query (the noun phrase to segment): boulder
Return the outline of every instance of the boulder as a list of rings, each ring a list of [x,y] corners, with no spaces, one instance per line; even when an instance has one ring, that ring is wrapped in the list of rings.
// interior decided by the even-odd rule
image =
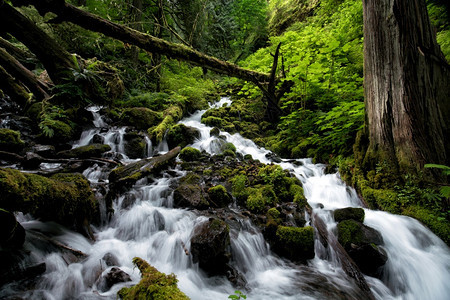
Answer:
[[[25,230],[18,221],[17,223],[15,216],[11,213],[5,210],[0,208],[0,246],[6,248],[20,248],[23,244],[25,240]]]
[[[213,136],[218,137],[220,134],[220,129],[216,127],[215,127],[211,129],[210,132],[210,136]]]
[[[180,179],[179,186],[175,189],[174,194],[174,207],[187,207],[191,208],[204,209],[209,207],[208,196],[201,187],[200,183],[201,177],[193,173],[188,173],[187,175]]]
[[[211,203],[214,203],[216,207],[224,207],[231,203],[232,199],[223,185],[216,185],[216,186],[209,188],[208,191],[209,198]]]
[[[271,243],[273,246],[273,250],[278,254],[294,261],[304,262],[308,259],[312,259],[315,255],[314,250],[314,230],[311,226],[301,227],[296,227],[278,226],[276,232],[276,240]]]
[[[176,124],[170,128],[167,134],[167,142],[170,149],[174,147],[179,146],[183,148],[190,144],[194,143],[195,140],[200,137],[200,132],[195,128],[187,126],[183,124]]]
[[[163,118],[162,113],[151,110],[147,108],[141,107],[135,107],[133,108],[129,108],[124,111],[121,116],[121,124],[128,126],[133,126],[139,130],[145,130],[160,123]]]
[[[229,261],[231,254],[229,250],[230,242],[229,227],[225,222],[219,219],[211,218],[208,221],[201,224],[194,229],[194,233],[191,239],[191,252],[194,264],[198,262],[200,267],[210,275],[223,274],[227,271],[227,264]]]
[[[186,147],[182,149],[179,156],[183,161],[187,161],[188,162],[198,160],[201,156],[201,152],[197,149],[190,147]]]
[[[4,128],[0,128],[0,151],[3,151],[10,152],[14,153],[22,151],[25,145],[25,143],[20,139],[20,132],[9,129]]]
[[[358,208],[349,207],[341,209],[336,209],[334,212],[334,217],[336,222],[340,222],[342,221],[351,219],[361,223],[365,220],[364,219],[365,214],[363,208]]]
[[[101,277],[97,285],[98,289],[102,292],[105,292],[111,289],[112,286],[118,283],[127,282],[131,281],[129,274],[116,267],[112,267],[110,271]]]
[[[382,247],[383,241],[381,234],[374,229],[352,219],[341,221],[337,226],[338,232],[338,240],[363,273],[373,276],[380,276],[380,269],[386,262],[388,258]]]
[[[125,154],[130,158],[134,159],[143,157],[146,151],[146,145],[145,138],[139,134],[135,132],[129,132],[124,135],[125,144],[124,145]]]

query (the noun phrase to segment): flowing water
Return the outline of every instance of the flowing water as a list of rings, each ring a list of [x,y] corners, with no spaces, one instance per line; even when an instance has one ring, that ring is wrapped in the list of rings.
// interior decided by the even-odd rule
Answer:
[[[173,208],[173,183],[185,174],[182,170],[176,169],[165,173],[162,177],[139,181],[131,190],[114,201],[115,213],[110,221],[103,212],[103,225],[93,229],[97,241],[91,242],[79,234],[50,223],[44,223],[19,214],[18,218],[29,233],[38,231],[53,236],[55,240],[87,254],[87,258],[81,261],[71,259],[69,254],[39,248],[28,238],[24,246],[31,254],[28,263],[45,261],[47,269],[33,290],[19,293],[22,297],[32,299],[116,299],[117,290],[140,280],[139,271],[132,266],[132,259],[137,256],[143,258],[162,272],[177,274],[179,288],[193,299],[225,299],[236,290],[223,276],[207,277],[183,250],[183,243],[188,250],[194,227],[208,219],[189,210]],[[339,260],[333,250],[324,248],[320,242],[316,241],[316,257],[303,266],[296,265],[273,254],[258,229],[247,219],[241,219],[239,228],[231,228],[232,265],[247,279],[247,299],[363,299],[363,295],[342,269]],[[376,229],[382,234],[389,259],[384,267],[381,280],[366,276],[367,281],[376,299],[448,299],[450,292],[450,251],[444,243],[416,220],[383,212],[365,209],[366,216],[364,224]],[[351,206],[361,208],[361,203],[353,189],[346,187],[337,174],[324,174],[324,166],[312,163],[310,159],[299,159],[279,162],[283,168],[291,170],[302,181],[306,198],[315,211],[325,222],[330,234],[334,234],[336,225],[331,213],[333,209]],[[108,128],[98,113],[98,108],[92,108],[94,119],[94,128],[84,132],[80,140],[73,147],[89,144],[95,134],[101,135],[108,144],[126,160],[123,150],[123,140],[124,128]],[[220,147],[220,140],[209,135],[210,128],[200,123],[201,115],[206,111],[199,111],[180,122],[196,128],[201,132],[201,136],[192,146],[212,154],[216,153]],[[253,158],[265,163],[272,162],[265,156],[270,152],[237,134],[221,133],[222,137],[233,143],[241,154],[251,154]],[[102,292],[103,283],[99,275],[109,273],[113,264],[130,275],[132,282],[116,284],[109,290]],[[107,172],[95,164],[83,173],[94,185],[107,180]],[[148,139],[147,144],[147,155],[168,150],[167,143],[153,147]],[[20,288],[13,284],[0,289],[0,298],[12,295]],[[229,105],[231,101],[226,97],[212,106]]]

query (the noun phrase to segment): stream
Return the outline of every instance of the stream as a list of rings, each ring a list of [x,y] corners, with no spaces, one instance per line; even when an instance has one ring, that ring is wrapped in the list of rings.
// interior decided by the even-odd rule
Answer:
[[[140,271],[131,264],[134,257],[141,257],[162,272],[177,274],[179,288],[192,299],[225,299],[236,290],[224,276],[208,277],[179,245],[181,240],[189,250],[194,227],[208,219],[190,210],[173,208],[173,184],[186,173],[178,167],[153,180],[139,180],[132,189],[114,201],[114,214],[110,220],[102,212],[102,224],[92,229],[97,240],[93,242],[81,235],[54,223],[46,223],[21,214],[16,217],[27,231],[37,231],[51,235],[58,241],[89,255],[83,260],[77,261],[58,251],[49,252],[27,239],[24,246],[32,254],[28,260],[46,263],[46,270],[33,290],[17,292],[20,288],[13,283],[2,287],[0,291],[0,299],[17,295],[25,299],[116,299],[117,291],[123,287],[138,283],[140,279]],[[295,264],[272,253],[261,232],[247,219],[238,220],[241,228],[231,228],[231,264],[246,278],[248,290],[242,291],[250,299],[363,299],[353,280],[343,270],[338,257],[331,248],[325,248],[317,239],[315,243],[315,258],[308,261],[306,265]],[[447,300],[450,294],[450,251],[443,241],[414,219],[373,210],[365,209],[364,224],[378,230],[383,238],[388,259],[383,269],[381,279],[364,276],[376,299],[418,299]],[[313,210],[325,223],[330,235],[336,235],[336,225],[332,213],[334,209],[348,207],[362,207],[362,203],[354,190],[343,183],[337,174],[324,174],[325,165],[311,163],[311,159],[283,160],[279,164],[282,168],[291,170],[303,184],[305,196]],[[111,146],[113,155],[125,162],[133,161],[124,154],[123,140],[124,128],[108,128],[98,112],[99,108],[90,108],[94,118],[93,127],[85,131],[73,147],[87,145],[95,134],[103,136],[106,143]],[[202,136],[190,146],[214,155],[218,152],[216,137],[211,137],[209,133],[212,128],[200,123],[204,109],[179,122],[197,128]],[[235,145],[239,154],[251,154],[253,158],[265,163],[273,163],[265,155],[271,152],[238,135],[220,131],[220,136]],[[131,282],[120,283],[105,291],[99,275],[108,273],[115,265],[130,275]],[[108,179],[108,173],[98,166],[93,166],[83,172],[93,186]],[[155,146],[147,139],[147,155],[169,151],[165,142]],[[230,104],[231,100],[225,96],[219,102],[212,104],[212,108]],[[238,211],[239,207],[232,205],[229,209]]]

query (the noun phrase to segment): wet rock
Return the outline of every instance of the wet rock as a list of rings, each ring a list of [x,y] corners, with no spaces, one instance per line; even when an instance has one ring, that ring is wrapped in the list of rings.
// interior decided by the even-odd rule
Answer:
[[[114,285],[118,283],[127,282],[131,281],[131,280],[130,276],[119,268],[115,267],[113,267],[109,272],[101,277],[97,285],[98,289],[102,292],[105,292],[109,290]]]
[[[218,137],[220,134],[220,129],[216,127],[215,127],[211,129],[210,132],[210,136],[213,136]]]
[[[272,152],[270,152],[266,154],[265,157],[276,163],[281,163],[282,161],[282,160],[279,156]]]
[[[336,222],[340,222],[346,220],[352,219],[354,220],[363,223],[365,214],[363,208],[358,208],[348,207],[346,208],[340,209],[336,209],[334,212],[334,217]]]
[[[179,146],[183,148],[190,144],[194,143],[195,140],[200,137],[200,132],[195,128],[187,126],[183,124],[178,124],[171,127],[167,134],[167,142],[170,149],[174,147]]]
[[[208,196],[204,191],[200,185],[201,177],[193,173],[189,173],[181,179],[179,185],[174,192],[174,207],[185,207],[202,209],[209,207]]]
[[[179,157],[184,161],[190,162],[198,160],[201,156],[201,152],[197,149],[190,147],[186,147],[181,150]]]
[[[25,230],[18,221],[17,223],[15,216],[10,212],[0,208],[0,246],[7,248],[20,248],[23,244],[25,240]]]
[[[201,268],[211,275],[216,274],[224,274],[227,269],[226,265],[230,259],[231,253],[229,252],[230,238],[228,225],[223,220],[211,218],[208,221],[201,224],[195,228],[193,236],[191,239],[191,252],[194,263],[199,263],[200,268]]]
[[[234,287],[241,290],[247,289],[247,281],[243,275],[235,268],[229,265],[227,265],[226,275],[227,279],[231,282]]]
[[[312,259],[315,255],[314,248],[314,238],[313,234],[314,230],[311,226],[301,227],[296,227],[278,226],[275,234],[276,238],[274,241],[271,241],[271,245],[274,251],[278,254],[294,261],[304,262],[308,259]]]
[[[28,169],[35,169],[39,168],[40,165],[44,158],[37,154],[32,152],[27,152],[24,160],[21,164],[23,168]]]
[[[156,125],[161,122],[163,118],[162,113],[151,110],[147,108],[141,107],[135,107],[133,108],[129,108],[125,110],[121,116],[121,124],[128,126],[133,126],[139,130],[146,130],[151,127]]]
[[[91,142],[94,144],[104,144],[105,140],[106,139],[102,136],[98,134],[95,134],[93,137]]]
[[[227,191],[223,185],[216,185],[216,186],[209,188],[208,191],[209,198],[211,203],[214,203],[216,207],[224,207],[228,205],[232,202],[232,198],[228,193]]]
[[[43,145],[37,144],[32,147],[32,152],[33,152],[43,157],[48,158],[54,157],[55,153],[55,147],[51,145]]]
[[[337,226],[338,232],[338,240],[363,273],[373,276],[380,276],[380,269],[386,262],[388,258],[384,250],[382,249],[383,241],[381,234],[374,229],[352,219],[341,221]]]
[[[102,258],[102,259],[108,267],[113,266],[118,266],[119,264],[118,258],[113,254],[111,253],[106,253]]]
[[[89,145],[83,146],[68,150],[58,152],[56,156],[67,158],[82,158],[101,157],[102,154],[106,152],[111,150],[110,146],[106,144],[93,144]]]
[[[134,159],[143,157],[146,151],[146,143],[144,137],[141,136],[137,134],[127,134],[123,137],[126,141],[124,146],[125,154],[130,158]]]

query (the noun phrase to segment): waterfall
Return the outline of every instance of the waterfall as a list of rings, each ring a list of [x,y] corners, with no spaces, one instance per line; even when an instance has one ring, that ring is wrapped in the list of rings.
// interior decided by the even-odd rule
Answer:
[[[0,298],[18,294],[21,298],[40,299],[116,299],[116,294],[122,287],[139,282],[140,273],[132,264],[132,259],[137,256],[146,260],[162,272],[177,274],[179,288],[193,299],[226,299],[236,289],[222,276],[208,277],[183,250],[183,244],[189,249],[194,227],[208,219],[189,210],[173,208],[173,184],[186,173],[178,168],[165,173],[162,177],[138,181],[131,190],[114,200],[115,213],[111,220],[104,219],[104,223],[95,230],[95,243],[80,235],[55,224],[42,222],[26,216],[18,216],[19,220],[28,232],[50,232],[55,240],[85,253],[87,257],[83,260],[74,260],[66,253],[41,249],[27,241],[24,247],[33,254],[31,259],[37,262],[46,261],[47,269],[32,291],[21,292],[20,286],[11,284],[0,289]],[[231,263],[247,280],[249,290],[244,292],[248,299],[361,299],[361,295],[353,282],[345,273],[336,257],[316,241],[316,257],[304,265],[296,265],[273,254],[258,229],[247,219],[238,219],[239,227],[230,229],[232,258]],[[381,280],[366,276],[367,281],[376,299],[447,299],[450,294],[450,251],[444,243],[416,220],[406,217],[365,209],[366,216],[364,224],[376,229],[382,234],[389,259],[385,266]],[[303,183],[305,196],[313,209],[324,221],[331,235],[336,226],[331,210],[345,207],[361,207],[361,203],[355,191],[344,184],[337,174],[324,174],[324,166],[312,163],[310,159],[283,160],[278,164],[285,169],[291,170]],[[211,128],[199,122],[204,111],[199,111],[179,122],[198,129],[202,136],[191,145],[212,154],[217,153],[218,138],[209,135]],[[96,128],[84,133],[78,144],[89,143],[94,134],[101,134],[114,151],[123,154],[123,138],[124,128],[112,128],[102,133],[99,128],[106,126],[99,115],[94,123]],[[270,152],[239,135],[220,132],[226,141],[233,143],[242,155],[248,154],[264,163],[272,162],[265,156]],[[106,274],[111,268],[106,261],[113,259],[116,266],[130,275],[132,282],[115,284],[109,291],[102,292],[98,274]],[[94,165],[82,173],[94,184],[105,182],[107,174],[98,166]],[[230,98],[223,98],[211,107],[218,107],[231,104]],[[162,143],[154,149],[159,152],[168,150],[167,144]],[[148,141],[147,155],[152,156],[152,144]]]

